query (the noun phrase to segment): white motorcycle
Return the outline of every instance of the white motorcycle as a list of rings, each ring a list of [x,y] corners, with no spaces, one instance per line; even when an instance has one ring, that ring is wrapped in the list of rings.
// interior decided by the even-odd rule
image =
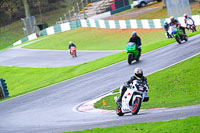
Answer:
[[[187,27],[186,28],[191,32],[195,32],[196,31],[196,27],[194,23],[190,18],[188,21],[187,19]]]
[[[117,104],[117,108],[116,111],[117,115],[122,116],[126,113],[130,113],[131,111],[132,115],[136,115],[139,112],[141,105],[142,102],[146,102],[150,99],[149,98],[147,95],[148,91],[148,87],[145,83],[144,85],[141,80],[135,80],[132,85],[128,86],[126,91],[123,96],[122,99],[121,105]],[[118,100],[117,96],[114,98],[116,103],[117,103],[117,98]]]

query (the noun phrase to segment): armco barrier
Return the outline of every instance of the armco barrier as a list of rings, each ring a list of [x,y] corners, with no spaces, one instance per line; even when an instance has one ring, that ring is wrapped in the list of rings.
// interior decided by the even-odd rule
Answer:
[[[130,20],[103,20],[85,19],[79,20],[71,22],[64,23],[49,27],[45,29],[40,32],[40,36],[51,35],[59,32],[63,32],[81,27],[92,27],[99,28],[118,29],[135,29],[139,28],[144,29],[163,28],[164,22],[165,21],[169,21],[169,19],[167,18],[165,19],[152,19]],[[23,42],[32,40],[37,38],[37,34],[35,33],[18,41],[11,45],[14,46],[23,43]],[[194,19],[196,25],[200,25],[200,15],[195,15],[191,17]],[[185,26],[183,17],[179,17],[178,20],[181,24],[181,25]]]

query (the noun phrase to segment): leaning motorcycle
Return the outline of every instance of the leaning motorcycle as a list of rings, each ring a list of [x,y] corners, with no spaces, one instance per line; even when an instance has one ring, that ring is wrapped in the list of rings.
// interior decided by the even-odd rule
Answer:
[[[136,44],[131,42],[130,41],[126,47],[126,49],[128,56],[128,62],[129,66],[132,62],[132,61],[137,60],[135,61],[139,61],[140,56],[139,53],[139,52],[136,48]]]
[[[148,94],[147,96],[148,90],[148,86],[145,84],[140,80],[135,80],[132,85],[127,86],[127,89],[122,98],[122,102],[117,104],[116,113],[118,116],[122,116],[126,113],[130,113],[131,111],[132,115],[136,115],[139,112],[141,105],[142,102],[147,102],[149,99]],[[116,97],[114,98],[116,103],[117,103],[117,99],[119,98]]]
[[[195,32],[196,31],[196,27],[194,23],[190,18],[188,21],[187,19],[187,24],[188,26],[187,27],[190,32]]]
[[[73,58],[76,57],[77,57],[76,52],[76,47],[71,47],[70,49],[70,53]]]
[[[176,41],[180,44],[181,44],[183,40],[188,41],[188,39],[187,35],[183,34],[183,31],[178,29],[176,26],[170,26],[168,32],[172,35],[170,36],[174,37]]]

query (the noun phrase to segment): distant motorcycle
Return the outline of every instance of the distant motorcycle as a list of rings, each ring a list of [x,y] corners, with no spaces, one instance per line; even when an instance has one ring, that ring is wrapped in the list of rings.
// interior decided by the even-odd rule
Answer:
[[[127,91],[124,94],[122,98],[121,106],[117,104],[116,114],[119,116],[123,116],[126,113],[130,113],[131,111],[132,115],[136,115],[139,112],[141,105],[142,102],[147,102],[149,99],[148,95],[147,97],[148,90],[148,86],[145,84],[140,80],[135,80],[132,85],[131,85],[127,87]],[[116,103],[117,103],[117,99],[119,98],[116,97],[114,98]]]
[[[183,34],[183,31],[178,29],[178,28],[174,26],[170,26],[168,31],[171,35],[171,36],[175,38],[176,41],[180,44],[181,44],[183,40],[188,41],[188,39],[187,35]]]
[[[137,60],[135,61],[139,61],[140,56],[139,53],[139,52],[136,48],[136,44],[131,42],[130,41],[126,47],[126,49],[128,56],[128,62],[129,66],[132,62],[132,61]]]
[[[188,21],[187,19],[187,29],[191,32],[195,32],[196,31],[196,27],[193,21],[189,19]]]
[[[77,57],[76,51],[76,47],[71,47],[70,49],[70,53],[73,58],[76,57]]]

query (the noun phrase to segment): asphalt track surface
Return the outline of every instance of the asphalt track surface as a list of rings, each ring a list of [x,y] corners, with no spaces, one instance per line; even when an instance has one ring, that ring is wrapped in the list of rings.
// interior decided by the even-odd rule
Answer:
[[[77,108],[83,103],[97,97],[118,87],[131,76],[134,68],[137,67],[141,67],[144,71],[145,75],[147,75],[169,66],[175,64],[200,53],[200,35],[197,36],[191,37],[188,42],[180,45],[176,43],[163,47],[159,49],[142,55],[140,62],[128,65],[127,61],[123,61],[108,67],[65,81],[19,97],[14,98],[0,103],[0,132],[5,133],[13,132],[18,133],[28,133],[32,132],[36,133],[59,132],[97,128],[103,128],[133,123],[138,123],[158,121],[165,121],[175,119],[180,119],[192,116],[200,116],[200,105],[172,108],[161,109],[141,110],[138,115],[133,116],[129,114],[122,117],[117,116],[115,113],[89,113],[77,111]]]
[[[31,49],[15,48],[11,48],[13,49],[9,49],[2,51],[0,51],[0,66],[11,66],[30,67],[36,67],[45,68],[50,67],[48,68],[57,67],[72,66],[76,65],[95,60],[102,57],[107,56],[121,52],[121,50],[105,51],[83,51],[77,50],[77,54],[78,58],[72,58],[72,57],[67,50],[37,50]]]

